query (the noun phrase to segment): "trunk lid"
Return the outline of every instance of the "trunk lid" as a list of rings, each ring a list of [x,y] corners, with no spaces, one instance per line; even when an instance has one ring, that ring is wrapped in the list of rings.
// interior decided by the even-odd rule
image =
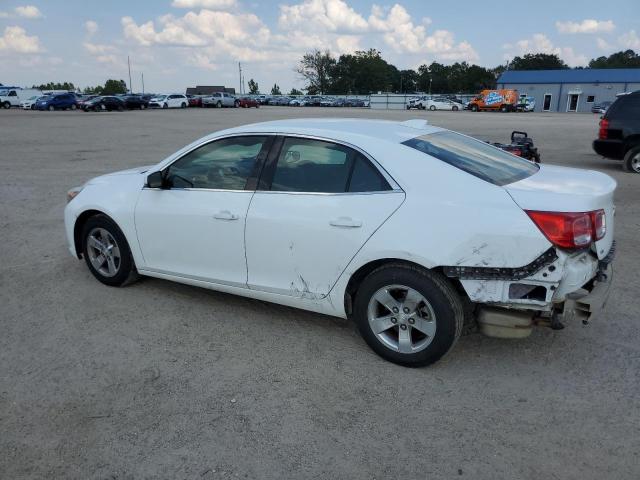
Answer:
[[[610,176],[596,171],[549,165],[540,165],[539,171],[530,177],[504,186],[517,205],[526,210],[558,212],[588,212],[600,209],[605,210],[606,232],[605,237],[595,243],[595,248],[598,258],[603,258],[608,254],[612,244],[614,235],[614,217],[615,209],[613,200],[616,183]]]

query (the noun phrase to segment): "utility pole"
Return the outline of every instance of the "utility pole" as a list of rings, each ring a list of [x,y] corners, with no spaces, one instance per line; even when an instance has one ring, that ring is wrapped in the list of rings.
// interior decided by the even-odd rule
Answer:
[[[145,91],[144,80],[144,75],[145,74],[141,73],[142,87],[142,93],[143,95]]]
[[[430,76],[429,83],[429,95],[431,95],[431,87],[432,83],[432,79]]]
[[[131,72],[130,65],[130,60],[129,56],[127,57],[128,63],[129,83],[129,93],[133,93],[132,90]]]
[[[241,64],[242,63],[238,62],[239,72],[239,93],[242,94],[242,71]]]

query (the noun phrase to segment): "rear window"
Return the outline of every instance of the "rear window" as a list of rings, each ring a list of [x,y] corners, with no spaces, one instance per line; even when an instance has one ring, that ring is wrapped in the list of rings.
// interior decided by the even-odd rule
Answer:
[[[502,186],[529,177],[538,171],[538,167],[533,163],[501,150],[489,144],[454,132],[442,131],[413,138],[402,143],[403,144],[429,155],[495,185]]]
[[[633,94],[631,95],[625,95],[618,98],[614,101],[608,109],[605,115],[605,118],[610,119],[614,118],[624,120],[634,118],[640,117],[640,95]]]

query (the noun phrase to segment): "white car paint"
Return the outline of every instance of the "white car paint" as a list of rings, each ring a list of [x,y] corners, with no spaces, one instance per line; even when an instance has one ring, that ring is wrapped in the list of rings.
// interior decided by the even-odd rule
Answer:
[[[424,108],[431,110],[462,110],[465,108],[462,104],[446,99],[432,99],[424,101]]]
[[[6,88],[0,87],[0,106],[7,108],[14,107],[20,107],[22,103],[30,99],[35,96],[39,97],[43,95],[43,92],[37,89]]]
[[[20,103],[20,108],[27,110],[33,109],[36,102],[41,96],[42,95],[35,95],[25,100]]]
[[[607,227],[606,237],[592,247],[598,252],[558,250],[552,273],[538,271],[524,281],[549,288],[545,300],[510,300],[509,295],[510,279],[486,280],[462,279],[461,284],[471,301],[527,310],[548,311],[595,276],[599,260],[609,253],[613,239],[613,179],[600,173],[544,165],[528,178],[500,187],[401,143],[417,137],[446,131],[419,120],[400,122],[354,119],[299,119],[251,124],[214,133],[187,146],[153,166],[104,175],[88,181],[65,209],[65,227],[71,255],[79,256],[74,233],[77,219],[86,211],[100,211],[112,218],[126,236],[139,273],[346,318],[345,298],[348,282],[362,266],[390,259],[403,260],[427,269],[446,267],[482,267],[518,269],[536,260],[553,246],[523,209],[581,212],[604,208]],[[363,152],[392,188],[383,192],[344,193],[282,192],[243,190],[155,189],[144,187],[148,174],[160,171],[196,148],[218,139],[247,134],[279,135],[328,140]]]
[[[149,108],[186,108],[188,105],[188,98],[183,94],[169,94],[165,95],[161,95],[151,98],[149,102]]]

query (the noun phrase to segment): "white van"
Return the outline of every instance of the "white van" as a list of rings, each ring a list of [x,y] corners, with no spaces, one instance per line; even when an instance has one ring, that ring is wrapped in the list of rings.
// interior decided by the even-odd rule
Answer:
[[[42,96],[43,92],[37,89],[3,88],[0,87],[0,105],[4,108],[19,107],[21,103],[35,96]]]

